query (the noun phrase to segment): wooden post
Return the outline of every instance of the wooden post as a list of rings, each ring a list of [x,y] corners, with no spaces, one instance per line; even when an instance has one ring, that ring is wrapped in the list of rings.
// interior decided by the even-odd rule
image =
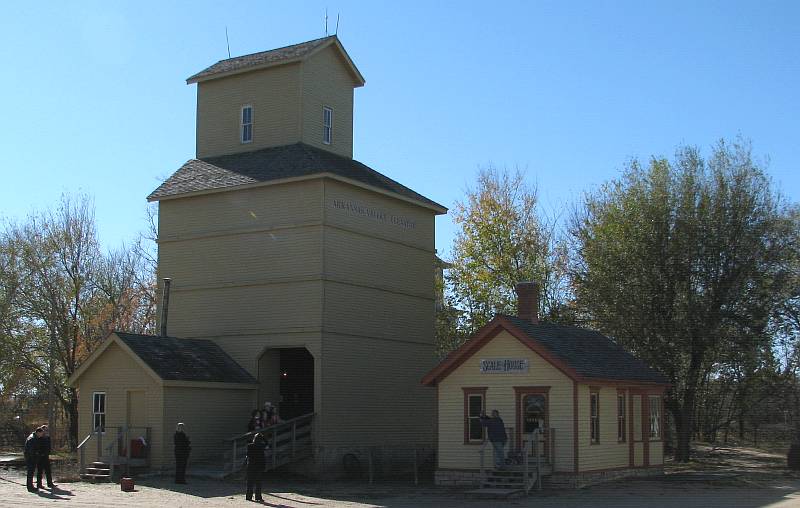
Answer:
[[[273,427],[272,432],[272,460],[273,470],[277,465],[277,432],[276,428]]]
[[[535,440],[534,445],[535,452],[536,458],[537,464],[536,462],[537,470],[536,474],[537,478],[537,490],[542,490],[541,479],[541,454],[538,449],[539,447],[539,440],[541,436],[541,429],[537,429],[534,433]]]
[[[485,466],[484,464],[485,460],[484,455],[485,457],[486,440],[484,440],[482,445],[480,449],[480,473],[482,480],[482,482],[485,477]]]
[[[372,447],[368,447],[367,449],[368,453],[368,458],[369,480],[369,484],[372,485],[373,481],[373,464],[372,451]]]
[[[232,452],[231,473],[233,473],[236,471],[237,455],[237,443],[236,438],[232,440],[233,447]]]
[[[294,459],[296,454],[296,422],[292,422],[291,435],[291,455],[292,459]]]
[[[418,485],[419,481],[418,480],[418,456],[417,447],[415,443],[414,448],[414,485]]]
[[[97,433],[97,461],[100,461],[102,456],[102,432],[99,427],[96,429]]]
[[[130,428],[126,426],[125,437],[126,459],[126,476],[130,474],[131,449]]]

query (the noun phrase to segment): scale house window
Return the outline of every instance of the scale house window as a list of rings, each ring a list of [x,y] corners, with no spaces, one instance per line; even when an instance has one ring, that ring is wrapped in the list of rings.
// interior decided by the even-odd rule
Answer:
[[[599,443],[600,438],[599,411],[599,393],[595,392],[590,392],[590,442],[593,444]]]
[[[328,145],[332,143],[332,123],[333,109],[327,106],[323,106],[323,143]]]
[[[250,143],[253,139],[253,126],[252,122],[253,118],[252,105],[244,105],[241,109],[241,126],[240,131],[241,139],[241,143]]]
[[[101,432],[105,432],[105,420],[106,394],[103,392],[93,392],[93,427],[95,431]]]
[[[480,419],[481,415],[485,413],[485,389],[465,389],[465,409],[465,423],[464,442],[467,444],[478,443],[482,443],[484,439],[484,431]]]

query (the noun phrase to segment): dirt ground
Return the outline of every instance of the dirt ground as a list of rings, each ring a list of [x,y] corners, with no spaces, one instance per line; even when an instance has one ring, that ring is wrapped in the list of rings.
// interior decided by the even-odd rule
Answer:
[[[751,449],[715,448],[699,446],[694,462],[684,465],[668,465],[666,475],[657,479],[618,481],[576,491],[551,491],[535,492],[529,497],[507,500],[488,500],[475,498],[459,490],[439,488],[429,484],[416,486],[409,482],[377,482],[371,486],[363,482],[315,482],[272,476],[266,480],[265,506],[286,508],[313,507],[460,508],[502,506],[518,507],[569,508],[586,507],[615,508],[644,506],[657,508],[720,507],[748,508],[763,507],[777,508],[800,507],[800,474],[785,469],[785,457]],[[189,485],[175,485],[167,478],[138,479],[135,492],[121,492],[118,484],[94,484],[62,481],[69,479],[66,472],[56,473],[57,489],[52,492],[45,490],[36,494],[25,491],[25,470],[0,469],[0,506],[54,506],[61,503],[68,507],[214,507],[251,506],[244,499],[242,482],[208,480],[189,477]]]

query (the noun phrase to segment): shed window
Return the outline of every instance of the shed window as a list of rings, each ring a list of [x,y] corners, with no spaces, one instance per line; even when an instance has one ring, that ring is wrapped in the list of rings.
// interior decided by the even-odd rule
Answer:
[[[480,420],[480,416],[485,413],[485,389],[465,389],[465,406],[464,410],[465,420],[464,425],[465,443],[482,443],[484,439],[484,430]]]
[[[93,429],[96,431],[105,432],[106,395],[104,392],[93,392]]]
[[[599,443],[599,392],[590,392],[590,437],[591,443]]]
[[[617,415],[618,425],[618,442],[625,442],[626,438],[626,400],[624,392],[618,392],[617,397],[617,409],[618,417]]]
[[[651,439],[661,439],[661,396],[648,396],[649,404],[649,413],[650,435]]]
[[[248,143],[252,142],[253,134],[253,127],[252,123],[253,119],[252,105],[244,105],[241,109],[241,127],[240,131],[241,135],[241,143]]]
[[[332,144],[332,122],[333,108],[324,105],[323,110],[323,144]]]

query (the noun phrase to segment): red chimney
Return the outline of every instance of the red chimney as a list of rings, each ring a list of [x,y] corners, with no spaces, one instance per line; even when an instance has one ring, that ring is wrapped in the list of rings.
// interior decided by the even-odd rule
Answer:
[[[518,297],[517,308],[517,317],[527,320],[534,324],[538,324],[539,320],[538,314],[539,302],[539,285],[535,282],[518,282],[515,287],[515,291]]]

